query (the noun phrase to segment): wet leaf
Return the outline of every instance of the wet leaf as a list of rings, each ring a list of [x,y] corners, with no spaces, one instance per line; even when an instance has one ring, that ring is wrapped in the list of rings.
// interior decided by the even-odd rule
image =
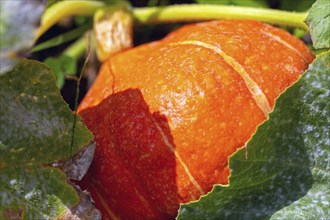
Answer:
[[[330,48],[330,1],[328,0],[319,0],[315,2],[310,10],[308,15],[305,21],[308,25],[310,29],[313,45],[316,49],[326,48]]]
[[[314,61],[305,75],[278,99],[274,112],[270,114],[270,119],[260,126],[252,139],[248,142],[247,149],[242,149],[230,158],[231,177],[229,187],[216,186],[211,193],[203,197],[197,202],[181,206],[178,219],[305,219],[329,219],[330,189],[328,184],[330,179],[329,154],[330,156],[329,127],[330,91],[328,85],[330,73],[330,52],[321,55]]]
[[[77,192],[78,192],[80,203],[74,207],[70,210],[68,210],[65,214],[61,216],[61,219],[66,220],[66,219],[81,220],[101,220],[101,214],[99,210],[95,209],[93,200],[91,198],[90,193],[86,191],[87,190],[82,191],[79,186],[75,186]]]
[[[1,196],[1,212],[4,213],[6,209],[10,208],[16,210],[23,210],[23,219],[53,219],[62,215],[68,208],[66,207],[71,207],[78,203],[78,196],[74,188],[73,188],[67,183],[65,174],[58,169],[52,168],[43,168],[40,166],[11,166],[0,170]]]
[[[13,213],[18,213],[24,219],[53,219],[62,215],[70,208],[78,203],[79,198],[74,188],[69,184],[66,176],[60,169],[48,166],[50,164],[60,160],[66,159],[91,142],[92,135],[82,123],[78,115],[75,127],[75,135],[72,134],[73,126],[73,114],[67,105],[63,100],[57,87],[53,75],[48,67],[36,61],[31,61],[23,59],[13,70],[0,76],[0,186],[1,203],[0,218],[6,218]]]

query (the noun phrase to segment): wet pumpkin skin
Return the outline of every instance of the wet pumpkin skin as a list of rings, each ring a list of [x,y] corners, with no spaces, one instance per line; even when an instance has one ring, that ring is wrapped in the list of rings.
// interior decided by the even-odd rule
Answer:
[[[80,105],[78,110],[88,128],[94,133],[97,146],[92,165],[82,183],[83,187],[88,189],[105,219],[174,219],[180,203],[192,201],[211,190],[214,184],[228,184],[229,171],[228,158],[248,141],[256,130],[257,126],[267,119],[268,114],[274,106],[275,99],[305,71],[315,56],[301,41],[284,31],[256,21],[221,20],[187,25],[171,33],[162,40],[143,45],[114,55],[104,63],[94,84]]]

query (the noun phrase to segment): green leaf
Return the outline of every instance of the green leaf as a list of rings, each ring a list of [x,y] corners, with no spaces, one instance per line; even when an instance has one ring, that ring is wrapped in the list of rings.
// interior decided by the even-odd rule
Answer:
[[[24,219],[53,219],[64,214],[68,207],[74,206],[78,201],[78,196],[74,188],[67,184],[65,174],[58,169],[54,168],[43,168],[40,166],[36,167],[28,166],[14,166],[0,170],[1,196],[1,208],[10,208],[14,210],[21,210],[24,206]],[[2,209],[2,214],[5,218],[6,209]]]
[[[39,25],[40,18],[44,10],[44,3],[40,0],[25,0],[23,1],[0,1],[0,7],[1,11],[0,16],[0,26],[1,50],[0,55],[1,61],[0,70],[0,74],[10,70],[15,64],[19,59],[19,53],[29,48],[33,45],[35,38],[35,34],[37,29]]]
[[[215,186],[212,192],[195,202],[181,206],[178,219],[292,219],[329,219],[330,190],[329,186],[330,176],[329,157],[330,153],[329,132],[329,97],[330,93],[328,84],[330,73],[330,51],[318,57],[299,81],[286,91],[277,101],[276,108],[270,115],[269,120],[262,124],[247,145],[247,149],[241,149],[229,159],[231,171],[230,183],[229,187]]]
[[[325,48],[330,48],[330,1],[328,0],[317,0],[313,5],[309,12],[309,13],[305,21],[306,22],[310,29],[313,45],[316,49]]]
[[[82,26],[68,32],[55,37],[51,39],[41,43],[32,48],[31,52],[35,52],[51,48],[65,43],[75,39],[83,35],[87,30],[91,28],[91,24],[87,24],[87,25]]]
[[[316,0],[281,0],[280,2],[280,6],[279,8],[283,10],[291,11],[295,11],[300,12],[307,11],[312,5]]]
[[[77,70],[77,60],[69,56],[65,55],[62,55],[58,57],[49,57],[45,59],[44,63],[50,67],[56,78],[57,84],[58,87],[61,88],[63,87],[65,80],[65,75],[72,75],[76,74]]]
[[[76,125],[73,149],[70,149],[71,145],[73,121],[73,114],[62,98],[56,86],[53,75],[48,67],[36,61],[31,61],[24,59],[12,71],[0,76],[0,104],[1,108],[0,113],[0,140],[6,147],[0,148],[0,161],[1,167],[11,166],[16,165],[18,160],[21,163],[31,163],[35,164],[55,162],[62,158],[69,157],[71,153],[77,152],[78,148],[88,144],[92,138],[91,134],[82,123],[80,116]]]
[[[0,191],[1,199],[0,219],[8,217],[8,213],[15,211],[19,213],[23,212],[24,219],[54,219],[63,214],[66,209],[70,208],[78,202],[78,197],[74,188],[68,184],[66,175],[57,168],[50,168],[49,164],[68,158],[82,148],[90,143],[92,135],[83,124],[78,115],[74,136],[72,135],[74,115],[63,100],[55,83],[54,77],[49,68],[43,64],[36,61],[31,61],[23,59],[13,70],[0,76],[0,180],[1,186]]]

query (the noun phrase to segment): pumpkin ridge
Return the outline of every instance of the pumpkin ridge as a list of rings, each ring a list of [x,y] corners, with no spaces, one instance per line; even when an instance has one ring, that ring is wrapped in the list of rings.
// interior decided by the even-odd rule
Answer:
[[[174,147],[168,140],[162,129],[156,121],[157,120],[153,120],[156,126],[156,127],[160,133],[162,137],[164,142],[174,154],[176,158],[180,164],[182,166],[190,181],[197,189],[202,195],[205,194],[205,193],[202,188],[198,183],[189,170],[188,167],[180,156],[178,152],[176,151]]]
[[[106,67],[107,67],[110,74],[112,78],[112,83],[111,87],[112,91],[112,94],[116,92],[115,90],[116,88],[116,78],[113,72],[112,66],[111,63],[106,63]]]
[[[243,79],[254,100],[259,108],[262,110],[266,117],[268,117],[268,115],[272,110],[272,109],[268,100],[257,83],[253,80],[245,70],[242,65],[237,62],[234,58],[228,55],[220,49],[220,48],[201,41],[193,40],[184,40],[186,41],[182,41],[174,43],[170,43],[169,45],[191,45],[200,46],[204,48],[209,49],[220,55],[228,65],[232,67]]]
[[[306,64],[308,65],[309,63],[305,57],[294,47],[289,43],[283,39],[279,36],[271,33],[270,32],[266,32],[262,30],[260,30],[261,33],[271,38],[281,44],[295,52],[298,56],[302,58],[302,59],[305,63]]]
[[[107,203],[100,194],[97,189],[96,185],[94,183],[93,178],[88,178],[90,179],[90,183],[93,187],[95,189],[93,190],[104,209],[111,218],[111,219],[116,220],[120,220],[120,218],[114,214],[114,213],[110,208]]]

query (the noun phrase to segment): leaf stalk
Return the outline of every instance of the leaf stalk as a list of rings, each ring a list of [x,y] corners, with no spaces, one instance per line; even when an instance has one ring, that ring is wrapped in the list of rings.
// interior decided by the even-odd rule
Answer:
[[[308,26],[304,22],[304,20],[307,16],[307,12],[293,12],[271,9],[256,8],[232,6],[218,5],[209,5],[188,4],[184,5],[173,5],[161,7],[154,7],[136,8],[132,11],[136,22],[141,24],[154,23],[152,24],[171,22],[204,20],[221,19],[239,19],[256,20],[277,25],[283,25],[292,27],[296,27],[308,30]]]
[[[83,56],[85,52],[87,47],[88,41],[85,35],[83,36],[77,40],[67,48],[64,50],[63,54],[71,57],[74,58],[78,59]]]
[[[179,5],[173,5],[158,7],[133,8],[132,13],[136,23],[143,24],[153,24],[170,22],[189,21],[220,19],[247,19],[256,20],[269,23],[276,25],[282,25],[301,28],[307,30],[308,28],[304,21],[307,16],[307,12],[293,12],[271,9],[244,7],[220,5],[188,4],[183,4]],[[36,38],[38,38],[52,26],[65,17],[78,15],[93,16],[96,10],[106,6],[102,1],[83,0],[79,1],[61,1],[48,8],[43,15],[41,21],[41,25],[37,33]]]
[[[47,9],[46,10],[42,16],[41,20],[41,24],[36,34],[35,40],[36,39],[37,39],[48,30],[48,29],[54,25],[62,19],[66,17],[81,15],[84,16],[91,16],[94,14],[97,9],[101,8],[106,5],[104,3],[100,1],[85,0],[81,0],[79,1],[61,1],[53,5]]]
[[[300,28],[308,31],[308,26],[303,22],[307,16],[307,12],[291,12],[272,9],[256,8],[220,5],[187,4],[183,4],[181,5],[172,5],[160,7],[152,7],[136,8],[132,9],[132,15],[136,24],[153,24],[175,22],[183,22],[218,19],[243,19],[256,20],[276,25],[281,25]],[[41,21],[41,25],[36,35],[36,40],[52,26],[65,17],[78,15],[93,16],[96,11],[106,6],[103,2],[100,1],[84,0],[78,1],[61,1],[48,8],[43,15]],[[78,58],[83,54],[86,49],[86,40],[79,39],[72,47],[68,48],[66,52],[69,56]]]

